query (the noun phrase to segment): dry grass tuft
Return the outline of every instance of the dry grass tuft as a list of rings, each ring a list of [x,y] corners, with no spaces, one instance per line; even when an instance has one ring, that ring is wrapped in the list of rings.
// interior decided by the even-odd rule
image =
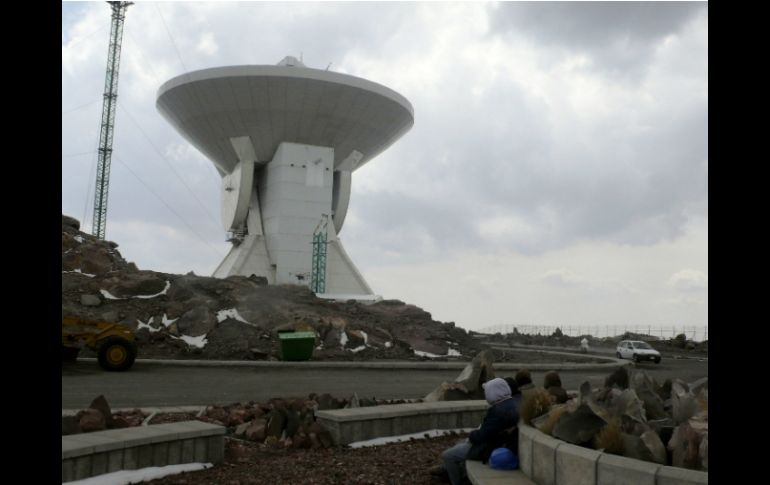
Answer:
[[[540,430],[541,431],[549,435],[552,435],[552,431],[559,420],[567,411],[566,406],[562,405],[553,407],[550,412],[546,421]]]
[[[531,426],[532,424],[532,420],[548,412],[552,401],[550,393],[546,390],[542,388],[535,388],[524,393],[520,412],[520,416],[524,423]]]
[[[624,449],[621,423],[619,419],[613,419],[603,428],[599,432],[594,438],[593,443],[594,447],[597,451],[602,449],[606,452],[611,454],[622,455]]]

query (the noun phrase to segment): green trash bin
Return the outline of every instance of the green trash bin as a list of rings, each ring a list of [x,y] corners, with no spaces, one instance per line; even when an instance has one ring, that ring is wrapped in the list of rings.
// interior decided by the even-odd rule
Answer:
[[[315,333],[306,331],[305,332],[289,331],[279,331],[280,349],[280,358],[284,361],[299,361],[308,360],[312,358],[313,351],[315,343]]]

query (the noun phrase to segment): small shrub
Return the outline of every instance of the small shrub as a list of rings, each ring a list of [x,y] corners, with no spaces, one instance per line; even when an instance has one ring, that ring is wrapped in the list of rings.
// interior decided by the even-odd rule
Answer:
[[[520,416],[524,423],[531,426],[532,424],[532,420],[544,414],[549,410],[552,400],[550,393],[546,390],[542,388],[534,388],[524,394],[521,406]]]
[[[594,438],[593,443],[595,450],[604,450],[604,451],[611,454],[622,455],[624,450],[622,434],[622,427],[619,419],[613,419],[605,426],[604,426]]]

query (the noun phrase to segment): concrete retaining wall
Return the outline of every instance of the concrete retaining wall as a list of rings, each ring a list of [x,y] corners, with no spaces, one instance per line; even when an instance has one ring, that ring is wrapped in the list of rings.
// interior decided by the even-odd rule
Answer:
[[[708,473],[699,471],[661,465],[654,463],[623,457],[581,447],[555,439],[527,425],[520,424],[519,443],[519,456],[520,466],[525,475],[540,485],[700,485],[708,483]]]
[[[397,436],[435,429],[471,428],[479,426],[487,409],[488,405],[485,400],[470,400],[466,401],[449,401],[375,406],[346,409],[318,411],[315,416],[320,425],[329,431],[335,444],[346,444],[380,437]]]
[[[187,463],[221,463],[224,459],[224,436],[226,431],[224,427],[198,421],[187,421],[175,423],[116,429],[96,432],[62,436],[62,483],[117,471]]]

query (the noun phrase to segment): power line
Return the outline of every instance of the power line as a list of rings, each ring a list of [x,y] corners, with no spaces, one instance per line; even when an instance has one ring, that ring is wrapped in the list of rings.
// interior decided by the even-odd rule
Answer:
[[[98,29],[92,32],[91,33],[72,41],[66,44],[67,48],[71,48],[71,47],[88,38],[99,32],[100,32],[106,28],[106,26],[103,26]]]
[[[141,126],[126,109],[123,105],[119,103],[120,108],[127,114],[129,118],[143,135],[153,149],[158,155],[168,166],[180,181],[195,199],[208,215],[217,228],[219,224],[212,214],[195,193],[187,184],[181,176],[155,145]]]
[[[186,66],[181,57],[180,52],[167,25],[161,12],[156,1],[154,4],[166,31],[171,41],[177,56],[181,63],[184,71],[187,72],[188,70]]]
[[[217,249],[208,242],[189,224],[168,204],[133,171],[129,167],[129,166],[117,157],[113,157],[123,166],[152,194],[173,214],[194,234],[205,244],[211,248],[217,256],[221,258],[224,257]]]
[[[64,154],[60,156],[63,158],[68,158],[80,156],[84,155],[88,155],[96,153],[96,149],[91,151],[71,154]]]
[[[63,116],[72,112],[91,105],[99,101],[102,98],[97,98],[87,103],[70,109],[62,112],[62,116]]]

